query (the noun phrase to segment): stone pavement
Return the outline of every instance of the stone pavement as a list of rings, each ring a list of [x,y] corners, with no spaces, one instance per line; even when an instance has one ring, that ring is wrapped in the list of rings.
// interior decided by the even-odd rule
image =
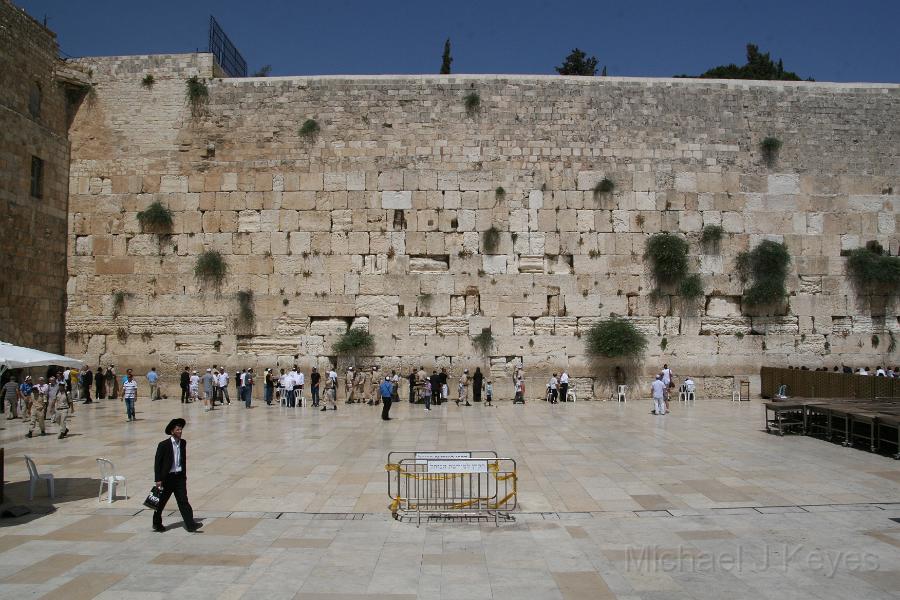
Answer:
[[[0,434],[6,453],[7,504],[29,504],[35,511],[24,518],[0,520],[0,598],[295,598],[309,600],[447,598],[546,599],[895,598],[900,594],[900,523],[900,465],[890,459],[808,438],[765,435],[761,404],[700,399],[694,407],[675,405],[669,417],[651,416],[648,402],[502,405],[496,407],[443,405],[428,413],[402,401],[387,424],[378,419],[378,407],[340,405],[338,412],[258,406],[249,411],[236,403],[211,413],[171,400],[138,402],[138,422],[127,423],[119,400],[78,407],[69,438],[57,441],[55,435],[27,440],[21,422],[6,422]],[[388,450],[493,449],[518,461],[520,497],[514,524],[431,523],[420,526],[392,520],[387,509],[385,462]],[[140,504],[151,484],[153,452],[169,417],[187,418],[189,493],[198,518],[204,522],[202,533],[189,534],[179,527],[177,511],[166,517],[167,533],[150,532],[150,515]],[[109,457],[128,479],[130,498],[98,503],[96,456]],[[40,489],[35,503],[28,503],[24,453],[57,478],[57,499],[51,506]]]

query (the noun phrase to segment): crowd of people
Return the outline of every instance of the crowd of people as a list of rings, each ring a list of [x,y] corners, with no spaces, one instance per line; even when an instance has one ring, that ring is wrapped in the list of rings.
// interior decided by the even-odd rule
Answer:
[[[862,376],[877,376],[891,378],[900,377],[900,366],[891,367],[889,366],[879,366],[872,372],[868,366],[860,367],[856,369],[843,363],[839,368],[836,364],[830,371],[836,373],[864,375]],[[829,368],[824,366],[812,370],[816,372],[829,372]],[[804,366],[798,367],[789,366],[788,369],[809,370],[809,368]]]

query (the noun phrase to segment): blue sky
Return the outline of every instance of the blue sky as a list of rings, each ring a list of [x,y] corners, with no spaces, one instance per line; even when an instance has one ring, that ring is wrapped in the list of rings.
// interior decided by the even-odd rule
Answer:
[[[62,52],[74,56],[188,52],[206,49],[208,17],[213,13],[249,63],[250,71],[270,63],[273,75],[437,73],[444,39],[451,37],[454,73],[551,73],[573,47],[580,47],[607,65],[609,75],[665,77],[682,73],[698,73],[719,64],[744,62],[745,44],[752,41],[776,58],[783,58],[786,69],[823,81],[900,82],[900,0],[749,0],[659,0],[604,2],[596,1],[566,2],[561,0],[467,1],[330,0],[326,2],[277,0],[252,2],[193,0],[144,2],[101,0],[12,0],[40,21],[46,15],[49,28],[57,32]]]

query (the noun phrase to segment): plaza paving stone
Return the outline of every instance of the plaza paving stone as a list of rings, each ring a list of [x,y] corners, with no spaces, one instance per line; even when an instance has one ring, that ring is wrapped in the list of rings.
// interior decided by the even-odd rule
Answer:
[[[34,512],[21,518],[0,520],[0,598],[284,598],[333,600],[513,598],[517,599],[896,598],[900,593],[900,523],[900,464],[892,459],[806,437],[777,437],[764,433],[762,404],[700,399],[692,407],[676,403],[667,417],[649,415],[649,402],[510,405],[459,407],[445,404],[429,412],[403,401],[393,409],[390,423],[379,420],[379,407],[339,405],[338,411],[258,405],[249,410],[235,403],[206,414],[198,404],[139,400],[137,422],[127,423],[121,402],[108,400],[77,408],[68,439],[56,439],[56,426],[48,425],[49,436],[25,439],[22,421],[4,421],[0,436],[5,452],[6,505],[28,505]],[[390,518],[384,467],[388,451],[490,449],[518,461],[519,505],[513,523],[429,522],[419,526]],[[140,504],[152,484],[153,453],[167,421],[178,415],[187,419],[189,497],[204,529],[195,535],[183,531],[173,499],[164,522],[171,527],[164,535],[150,531],[150,513]],[[128,480],[129,497],[98,501],[97,457],[108,457]],[[24,453],[56,477],[57,497],[51,503],[42,487],[28,503]]]

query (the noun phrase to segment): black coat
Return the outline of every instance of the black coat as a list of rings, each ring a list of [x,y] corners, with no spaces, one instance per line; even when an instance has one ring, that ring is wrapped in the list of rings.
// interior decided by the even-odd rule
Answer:
[[[154,464],[154,481],[163,481],[172,469],[174,462],[174,452],[172,446],[171,438],[168,437],[159,443],[156,452]],[[180,441],[181,461],[182,472],[186,477],[186,441],[182,438]]]
[[[190,375],[187,371],[183,371],[180,376],[180,388],[189,388]]]

